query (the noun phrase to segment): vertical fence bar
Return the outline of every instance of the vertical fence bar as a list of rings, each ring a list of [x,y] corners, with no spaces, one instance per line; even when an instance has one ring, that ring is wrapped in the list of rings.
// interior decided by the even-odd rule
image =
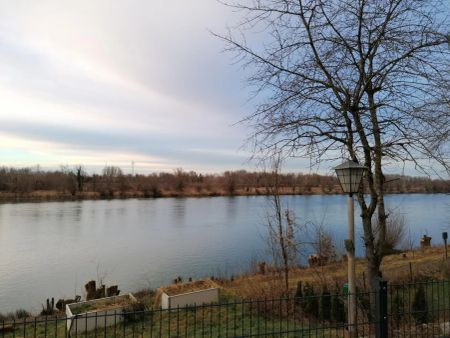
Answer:
[[[178,338],[179,335],[179,330],[180,328],[179,323],[180,325],[179,311],[180,309],[178,304],[177,307],[177,317],[176,322],[177,320],[176,329],[176,334]]]
[[[221,327],[222,329],[221,318],[222,306],[223,305],[219,304],[218,311],[218,329],[217,329],[218,331],[217,336],[220,336],[221,334]]]
[[[260,332],[260,302],[258,299],[256,305],[257,305],[256,314],[256,326],[257,336],[259,336]]]
[[[387,285],[387,281],[380,281],[379,284],[378,290],[376,293],[376,334],[376,338],[388,338],[388,311],[387,313],[388,308]]]
[[[151,310],[149,314],[150,316],[150,338],[153,338],[153,329],[154,327],[153,322],[154,310]]]
[[[225,323],[226,329],[226,333],[225,333],[227,338],[228,338],[229,334],[229,302],[227,299],[226,308],[226,319]]]
[[[268,319],[267,312],[267,299],[265,296],[264,301],[264,318],[263,316],[264,320],[264,333],[266,336],[267,332],[267,323]]]
[[[172,336],[171,335],[171,304],[169,304],[168,313],[168,337]]]
[[[126,334],[126,330],[125,325],[126,324],[122,323],[122,332],[123,338],[125,338]]]
[[[145,325],[145,318],[147,313],[148,312],[144,309],[141,314],[142,314],[141,321],[141,334],[140,332],[141,337],[144,337]]]
[[[195,303],[194,304],[194,329],[193,328],[194,332],[194,336],[196,336],[196,332],[197,320],[197,307]]]
[[[114,337],[118,336],[117,335],[117,312],[118,311],[114,310]],[[106,329],[105,331],[105,338],[106,338]]]
[[[103,336],[104,338],[108,337],[106,335],[106,326],[107,328],[106,321],[106,312],[103,316]]]
[[[235,300],[234,305],[234,317],[233,322],[234,336],[237,336],[237,329],[236,325],[237,317],[237,303]]]
[[[201,322],[201,336],[204,337],[204,320],[205,322],[204,314],[204,310],[205,308],[203,303],[201,306],[202,311]]]
[[[132,327],[132,337],[134,338],[135,336],[135,330],[136,316],[136,312],[133,312]]]
[[[209,332],[211,338],[212,337],[213,317],[214,309],[213,305],[209,305],[210,315],[210,328]]]
[[[161,312],[163,311],[162,308],[160,308],[159,313],[159,337],[162,337],[162,327],[163,323],[162,318],[163,313]]]
[[[184,331],[185,333],[185,337],[189,336],[188,335],[188,323],[189,319],[188,314],[188,305],[186,304],[184,309],[185,313],[185,327]]]
[[[26,318],[24,318],[24,320],[23,327],[24,325],[23,330],[23,337],[25,338],[26,336]]]
[[[36,337],[37,327],[37,320],[35,316],[34,321],[34,337]]]
[[[241,335],[244,336],[244,301],[241,301]]]

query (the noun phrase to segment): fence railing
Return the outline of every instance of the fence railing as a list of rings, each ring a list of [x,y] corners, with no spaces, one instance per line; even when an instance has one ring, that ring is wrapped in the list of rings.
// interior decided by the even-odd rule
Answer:
[[[14,338],[27,337],[162,337],[275,337],[341,338],[348,337],[348,328],[346,322],[346,305],[348,296],[325,292],[319,295],[290,298],[230,301],[214,304],[180,307],[169,309],[151,309],[140,311],[124,311],[112,310],[79,314],[73,317],[57,316],[49,316],[7,321],[0,321],[0,337]],[[354,327],[357,337],[401,338],[406,337],[450,337],[450,281],[428,282],[390,285],[375,292],[357,292],[357,320]]]

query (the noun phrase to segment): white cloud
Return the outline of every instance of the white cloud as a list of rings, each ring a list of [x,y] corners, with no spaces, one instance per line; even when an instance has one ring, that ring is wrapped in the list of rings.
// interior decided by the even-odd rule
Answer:
[[[0,1],[0,70],[4,76],[0,77],[0,130],[9,141],[0,145],[5,162],[18,160],[14,150],[24,162],[27,153],[32,164],[38,157],[50,163],[69,161],[93,163],[104,154],[117,161],[141,158],[142,162],[181,165],[216,168],[237,168],[243,163],[243,155],[237,152],[245,137],[242,127],[231,127],[239,119],[245,95],[240,88],[240,74],[233,72],[228,63],[228,56],[219,53],[221,44],[208,33],[208,29],[219,29],[225,26],[227,11],[222,5],[210,0],[194,1],[132,1],[82,1],[72,2],[50,1]],[[24,140],[19,148],[11,145],[19,140]]]

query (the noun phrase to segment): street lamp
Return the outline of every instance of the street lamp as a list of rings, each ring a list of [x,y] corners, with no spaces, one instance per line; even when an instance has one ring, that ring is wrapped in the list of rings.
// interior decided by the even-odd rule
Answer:
[[[356,278],[354,257],[355,253],[354,209],[353,194],[359,191],[360,186],[363,174],[367,168],[355,162],[349,160],[334,168],[344,193],[348,193],[348,239],[345,243],[347,253],[348,267],[348,285],[349,293],[348,316],[348,323],[349,337],[352,338],[356,337],[356,289],[355,282]]]

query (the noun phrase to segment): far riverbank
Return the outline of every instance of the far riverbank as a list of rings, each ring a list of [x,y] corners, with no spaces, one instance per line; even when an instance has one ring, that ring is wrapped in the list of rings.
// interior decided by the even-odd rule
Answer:
[[[245,196],[267,196],[271,195],[269,188],[263,187],[257,188],[237,188],[232,192],[221,189],[212,191],[204,190],[196,190],[192,189],[180,191],[166,189],[158,191],[158,193],[150,193],[143,191],[132,190],[128,191],[116,191],[105,193],[91,191],[71,193],[66,191],[40,190],[24,193],[0,192],[0,203],[42,202],[72,201],[95,200],[129,199],[144,198],[177,198],[222,197]],[[336,185],[332,187],[311,187],[307,189],[296,187],[282,187],[278,190],[280,195],[290,196],[295,195],[301,196],[324,195],[337,195],[342,194],[341,186]],[[386,192],[386,195],[403,194],[450,194],[450,190],[427,191],[427,189],[419,189],[405,191],[397,191],[393,190]]]
[[[24,168],[20,169],[0,167],[0,202],[35,201],[53,201],[115,199],[137,198],[239,196],[257,196],[270,194],[275,182],[274,173],[265,171],[259,172],[249,172],[244,170],[232,171],[226,171],[220,174],[199,173],[192,171],[187,172],[180,168],[176,169],[172,172],[165,172],[146,174],[124,174],[121,168],[106,166],[101,174],[88,174],[81,165],[73,168],[64,167],[56,171],[43,171],[39,168]],[[342,190],[335,174],[322,175],[310,173],[306,174],[298,173],[279,173],[276,180],[279,192],[283,195],[324,195],[341,194]],[[415,177],[400,175],[385,175],[386,183],[383,190],[387,194],[422,193],[450,193],[450,181],[423,177]]]

